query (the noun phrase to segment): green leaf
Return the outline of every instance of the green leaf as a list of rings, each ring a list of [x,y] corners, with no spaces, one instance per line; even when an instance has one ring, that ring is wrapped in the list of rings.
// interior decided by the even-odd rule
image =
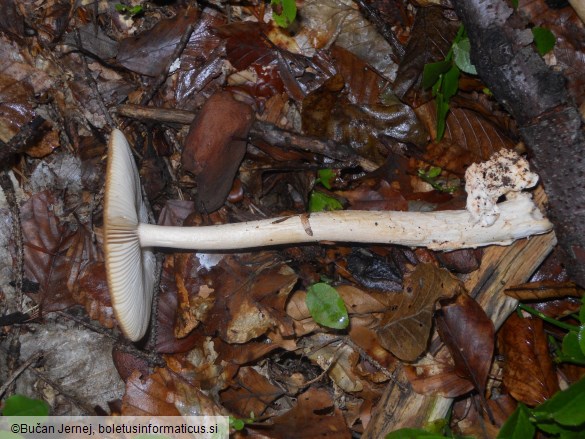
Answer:
[[[281,27],[287,27],[293,22],[296,17],[297,9],[295,0],[271,0],[271,4],[273,11],[273,18],[276,24]]]
[[[332,186],[331,185],[334,180],[335,180],[336,176],[335,172],[331,169],[322,169],[318,171],[318,177],[316,181],[316,182],[320,182],[325,188],[331,190]]]
[[[564,337],[562,343],[562,353],[564,358],[573,358],[579,361],[585,361],[585,354],[582,352],[581,347],[579,336],[577,332],[569,331]]]
[[[420,429],[408,428],[401,428],[403,429],[396,430],[388,434],[385,439],[415,439],[419,438],[432,439],[444,439],[445,436],[434,433],[429,432],[425,430]]]
[[[426,64],[423,69],[422,84],[423,88],[427,89],[431,87],[439,80],[441,75],[445,73],[450,69],[452,65],[451,61],[442,60],[438,62]]]
[[[578,339],[580,348],[582,353],[584,357],[585,355],[585,323],[583,326],[582,324],[578,333]]]
[[[533,409],[533,415],[537,421],[537,427],[548,433],[551,426],[551,421],[566,427],[575,427],[585,425],[585,378],[583,378],[565,390],[557,393],[550,399],[539,406]]]
[[[547,53],[552,50],[556,42],[556,38],[552,32],[548,29],[541,27],[533,27],[532,30],[535,45],[537,50],[541,56]]]
[[[454,43],[453,46],[454,61],[458,68],[464,72],[473,75],[477,75],[477,71],[470,58],[470,50],[471,48],[469,38],[465,37],[459,41]]]
[[[321,192],[316,191],[312,191],[309,198],[309,211],[312,212],[330,211],[343,209],[343,205],[336,199]]]
[[[453,96],[457,93],[458,89],[458,85],[460,74],[460,70],[456,65],[452,65],[450,69],[446,72],[444,76],[443,87],[443,93],[446,103]]]
[[[530,412],[524,404],[519,404],[517,408],[506,421],[498,433],[497,439],[528,439],[533,438],[536,430],[535,426],[530,422]]]
[[[432,166],[425,174],[426,177],[430,179],[433,179],[438,177],[441,173],[442,172],[442,168],[440,167]]]
[[[321,325],[336,329],[345,329],[349,324],[349,317],[344,303],[336,289],[325,283],[316,283],[307,289],[306,304],[313,319]]]
[[[229,424],[230,428],[232,428],[237,431],[242,431],[245,426],[245,421],[241,419],[230,416],[229,417]]]
[[[36,399],[32,399],[22,395],[13,395],[6,400],[3,412],[3,416],[48,416],[50,408],[49,404],[44,401]]]

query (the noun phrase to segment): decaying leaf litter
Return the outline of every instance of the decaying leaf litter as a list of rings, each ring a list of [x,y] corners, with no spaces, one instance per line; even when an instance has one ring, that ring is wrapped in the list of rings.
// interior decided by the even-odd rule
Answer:
[[[579,288],[559,284],[568,280],[554,254],[537,270],[554,246],[554,235],[546,235],[510,246],[443,253],[386,246],[305,245],[242,253],[161,253],[156,322],[147,341],[133,347],[119,338],[106,284],[101,236],[106,140],[112,127],[121,127],[134,146],[144,190],[157,223],[168,225],[209,225],[306,212],[311,195],[322,194],[347,209],[422,210],[464,208],[463,173],[472,162],[484,160],[500,148],[518,148],[515,124],[486,93],[476,77],[463,76],[446,123],[446,137],[434,143],[436,119],[430,93],[419,86],[424,65],[444,56],[459,25],[451,8],[395,2],[372,4],[396,39],[388,43],[353,2],[337,0],[305,2],[299,6],[299,21],[287,30],[273,25],[267,6],[230,7],[229,19],[223,7],[176,2],[165,6],[147,5],[139,16],[123,15],[109,1],[80,6],[48,1],[33,9],[18,1],[6,3],[0,24],[3,156],[8,160],[2,189],[18,201],[2,208],[2,314],[26,312],[26,318],[2,328],[2,382],[12,380],[9,391],[48,400],[54,414],[85,413],[164,414],[223,413],[246,421],[249,436],[285,437],[291,430],[312,438],[317,435],[378,437],[401,426],[419,426],[431,416],[423,408],[438,400],[447,407],[456,396],[452,424],[464,433],[493,437],[519,401],[533,406],[584,374],[581,367],[552,365],[544,331],[554,331],[534,318],[509,318],[495,338],[494,334],[517,303],[502,294],[502,285],[512,288],[529,280],[539,283],[514,289],[516,297],[536,300],[542,311],[557,317],[579,309]],[[565,71],[577,102],[583,102],[580,70],[584,52],[575,43],[584,26],[564,8],[554,62]],[[347,309],[350,323],[346,330],[332,330],[316,323],[306,306],[306,289],[323,280],[336,287]],[[556,22],[543,16],[544,2],[521,3],[522,10],[539,25]],[[43,356],[18,377],[12,376],[18,365],[42,351]],[[442,170],[430,183],[420,176],[434,167]],[[326,184],[316,179],[322,169],[334,170]],[[534,369],[543,375],[541,388],[533,387]],[[542,290],[557,300],[540,300]],[[440,334],[429,340],[436,325]]]

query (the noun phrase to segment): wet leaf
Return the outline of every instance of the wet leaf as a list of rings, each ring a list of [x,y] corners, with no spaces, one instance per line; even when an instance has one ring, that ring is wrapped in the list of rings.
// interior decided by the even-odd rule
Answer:
[[[503,378],[503,382],[513,397],[529,406],[534,406],[550,398],[559,388],[556,374],[548,349],[548,345],[543,327],[543,320],[536,318],[522,318],[514,313],[508,319],[501,329],[499,334],[502,352],[506,361]]]
[[[445,343],[453,357],[456,371],[458,375],[469,379],[480,395],[485,395],[487,379],[491,366],[495,342],[494,338],[495,330],[492,322],[478,303],[466,294],[460,294],[454,304],[442,306],[436,317],[437,327],[441,340]]]
[[[178,13],[175,17],[165,20],[160,20],[153,28],[137,36],[129,37],[121,41],[116,59],[118,63],[128,69],[141,74],[156,77],[164,72],[172,61],[172,57],[181,38],[187,27],[197,19],[198,12],[197,8],[186,8]]]
[[[313,285],[307,290],[306,303],[311,315],[316,322],[324,326],[336,329],[345,329],[349,324],[349,319],[345,305],[338,292],[332,287],[325,283],[318,283]]]
[[[246,138],[250,127],[253,121],[253,111],[251,107],[234,99],[229,91],[221,91],[214,94],[205,104],[191,126],[186,140],[181,159],[184,169],[194,174],[198,189],[196,201],[197,209],[201,212],[212,212],[220,208],[226,200],[241,162],[246,150]]]
[[[426,349],[430,334],[435,304],[439,298],[447,298],[459,293],[463,288],[460,282],[448,272],[437,268],[431,264],[419,264],[412,273],[405,276],[403,292],[397,294],[397,304],[385,313],[379,327],[376,331],[381,344],[395,355],[404,361],[415,361]]]

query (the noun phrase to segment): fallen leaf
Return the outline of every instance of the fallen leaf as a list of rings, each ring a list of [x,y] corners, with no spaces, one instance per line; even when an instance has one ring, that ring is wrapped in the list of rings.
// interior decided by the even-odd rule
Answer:
[[[457,31],[459,23],[446,17],[445,8],[433,6],[418,8],[410,37],[404,56],[400,62],[393,87],[395,93],[400,99],[417,107],[426,101],[425,96],[429,96],[421,90],[421,81],[424,64],[439,61],[444,58]]]
[[[456,299],[455,303],[442,305],[436,316],[437,329],[442,341],[446,345],[454,360],[455,370],[459,376],[467,378],[483,398],[486,393],[486,385],[489,372],[491,367],[495,344],[495,329],[493,323],[479,304],[463,291]]]
[[[172,61],[172,57],[180,40],[188,26],[195,22],[199,13],[197,8],[185,8],[172,18],[158,21],[153,28],[136,36],[126,38],[120,42],[116,61],[125,68],[144,75],[156,77],[164,72]]]
[[[499,332],[499,341],[505,362],[503,382],[510,393],[515,399],[529,406],[535,406],[550,398],[559,388],[558,381],[549,352],[547,338],[543,328],[543,321],[538,318],[527,317],[523,318],[514,313],[506,321]]]
[[[396,294],[395,304],[386,312],[376,332],[381,345],[387,349],[403,361],[413,361],[425,351],[430,335],[435,304],[438,299],[451,297],[461,292],[463,288],[461,282],[445,270],[438,269],[433,264],[419,264],[412,273],[405,275],[403,292]]]
[[[230,343],[245,343],[274,330],[287,337],[293,334],[292,319],[285,314],[285,304],[289,293],[297,281],[296,273],[285,264],[274,260],[273,254],[265,252],[242,258],[226,257],[206,275],[208,287],[215,291],[216,301],[205,323],[205,330],[209,332],[217,331],[222,339]]]
[[[214,94],[205,104],[191,125],[189,133],[186,139],[181,161],[184,169],[194,174],[198,190],[196,200],[196,207],[201,212],[212,212],[220,208],[224,203],[230,191],[236,174],[246,151],[246,138],[254,117],[253,109],[246,104],[235,100],[229,91],[221,91]]]
[[[420,360],[415,364],[406,366],[404,370],[406,376],[415,392],[426,395],[438,395],[447,398],[454,398],[462,396],[473,390],[473,384],[466,378],[460,376],[457,372],[452,358],[447,349],[441,349],[435,357],[428,355]]]
[[[279,387],[273,384],[264,376],[259,373],[252,367],[242,367],[232,381],[228,389],[220,393],[220,397],[223,405],[234,415],[241,418],[248,418],[252,414],[256,417],[262,417],[273,402],[283,395],[283,390]]]
[[[344,420],[341,410],[335,407],[328,391],[323,389],[311,388],[297,398],[297,406],[283,414],[272,419],[272,425],[257,428],[253,426],[248,427],[250,430],[268,434],[272,438],[287,438],[293,436],[298,439],[311,438],[333,438],[337,439],[350,438],[351,434]]]
[[[572,282],[541,281],[539,282],[531,282],[515,286],[505,290],[505,294],[520,301],[536,300],[541,301],[554,298],[561,298],[570,296],[575,297],[583,297],[585,291]]]
[[[70,280],[72,265],[81,261],[69,260],[66,256],[68,251],[75,248],[76,232],[60,222],[55,213],[53,207],[57,202],[54,196],[46,191],[33,195],[21,208],[21,221],[24,249],[24,263],[25,276],[30,280],[37,282],[40,286],[39,296],[34,299],[42,303],[44,311],[53,311],[63,309],[75,304],[70,294],[67,285]]]
[[[204,394],[201,390],[185,381],[180,375],[167,369],[159,368],[149,375],[143,378],[138,370],[132,373],[126,382],[126,392],[122,400],[122,406],[121,415],[126,416],[199,416],[205,415],[210,416],[224,414],[217,404],[208,396]]]

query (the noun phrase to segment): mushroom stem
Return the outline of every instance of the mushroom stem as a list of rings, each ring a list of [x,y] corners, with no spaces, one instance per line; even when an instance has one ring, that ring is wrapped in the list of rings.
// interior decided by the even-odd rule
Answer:
[[[492,227],[482,227],[468,211],[410,212],[338,211],[299,215],[263,220],[213,226],[191,227],[178,227],[160,226],[141,223],[137,228],[141,247],[163,247],[198,250],[231,250],[278,245],[317,242],[339,242],[393,244],[415,247],[424,247],[435,250],[450,250],[491,245],[506,245],[516,240],[532,235],[544,233],[551,229],[551,224],[538,210],[527,194],[500,204],[501,214]]]
[[[509,201],[499,204],[490,219],[496,218],[490,227],[485,227],[468,210],[419,213],[400,212],[342,211],[299,215],[233,224],[198,227],[174,227],[151,225],[147,223],[146,209],[141,195],[139,175],[128,143],[121,131],[113,130],[110,140],[104,206],[104,250],[108,284],[115,315],[122,331],[133,342],[143,337],[148,327],[155,277],[155,259],[151,248],[156,247],[202,250],[235,250],[277,245],[316,242],[340,242],[393,244],[442,250],[477,247],[495,244],[506,245],[515,240],[549,231],[553,226],[541,213],[527,194],[518,194]],[[485,195],[497,198],[499,193],[479,190],[484,187],[479,185],[475,199],[480,200]],[[477,206],[488,205],[478,201]],[[477,175],[484,175],[481,168]]]

